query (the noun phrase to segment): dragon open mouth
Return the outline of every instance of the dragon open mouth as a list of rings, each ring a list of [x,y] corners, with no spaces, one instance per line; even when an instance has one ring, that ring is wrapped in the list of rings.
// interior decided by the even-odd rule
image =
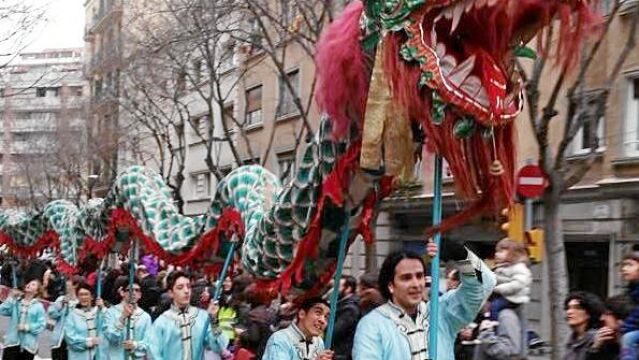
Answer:
[[[513,120],[523,109],[522,82],[519,72],[515,70],[514,51],[517,47],[528,42],[543,19],[545,11],[543,5],[536,5],[539,1],[487,0],[466,0],[441,8],[437,11],[426,9],[418,14],[417,21],[410,25],[419,36],[408,41],[421,50],[426,59],[421,68],[431,75],[427,85],[437,92],[444,102],[452,105],[465,115],[472,115],[476,120],[485,125],[493,125]]]

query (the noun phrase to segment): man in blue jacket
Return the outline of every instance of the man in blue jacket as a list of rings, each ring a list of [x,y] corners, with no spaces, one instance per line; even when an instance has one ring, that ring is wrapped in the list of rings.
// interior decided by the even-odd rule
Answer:
[[[379,287],[387,303],[373,310],[359,322],[355,335],[353,353],[353,360],[425,360],[430,358],[428,350],[429,312],[428,304],[422,300],[425,284],[425,265],[421,255],[409,252],[397,252],[389,255],[385,260],[379,273]],[[456,261],[461,277],[461,284],[458,289],[450,291],[440,297],[440,305],[438,331],[438,349],[437,360],[454,360],[454,343],[457,333],[466,325],[473,321],[481,306],[490,294],[495,284],[495,277],[486,265],[473,253],[459,245],[451,244],[453,248],[449,249],[451,259]],[[428,250],[431,255],[438,250],[429,242]]]
[[[274,333],[269,339],[262,360],[333,360],[333,351],[324,349],[324,344],[321,337],[326,329],[329,313],[329,304],[321,298],[317,297],[311,297],[303,302],[297,314],[296,320],[288,327]]]

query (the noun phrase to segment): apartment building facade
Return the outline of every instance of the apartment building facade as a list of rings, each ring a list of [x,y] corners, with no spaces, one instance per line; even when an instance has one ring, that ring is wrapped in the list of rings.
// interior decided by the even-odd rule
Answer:
[[[2,179],[2,207],[32,209],[54,199],[76,200],[86,195],[86,122],[87,86],[82,74],[82,49],[71,48],[67,49],[50,49],[37,52],[20,53],[2,72],[2,96],[0,102],[2,137],[0,175]]]
[[[94,188],[96,195],[101,196],[105,194],[110,184],[119,171],[118,164],[120,146],[122,142],[120,138],[120,121],[121,113],[118,101],[120,94],[120,73],[123,66],[124,40],[122,28],[124,11],[125,7],[122,0],[88,0],[84,3],[86,24],[85,31],[85,59],[84,74],[89,83],[90,93],[89,113],[90,127],[89,137],[95,156],[90,167],[90,173],[96,177]]]

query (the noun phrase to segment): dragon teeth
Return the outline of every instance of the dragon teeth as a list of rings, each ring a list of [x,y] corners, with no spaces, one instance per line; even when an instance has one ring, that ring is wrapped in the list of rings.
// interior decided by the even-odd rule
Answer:
[[[461,85],[461,89],[469,95],[475,97],[478,95],[482,88],[481,80],[476,76],[472,75],[467,77]]]
[[[437,43],[435,50],[438,57],[438,58],[442,59],[446,54],[446,46],[442,43]]]
[[[476,56],[474,54],[459,65],[450,73],[449,78],[451,82],[458,86],[463,83],[473,70],[475,63]]]
[[[457,66],[457,61],[454,56],[446,54],[440,61],[440,64],[443,74],[446,75],[450,74],[453,69]]]
[[[464,12],[464,8],[463,4],[458,4],[453,10],[452,26],[451,27],[450,34],[452,35],[458,26],[460,22],[462,16]]]

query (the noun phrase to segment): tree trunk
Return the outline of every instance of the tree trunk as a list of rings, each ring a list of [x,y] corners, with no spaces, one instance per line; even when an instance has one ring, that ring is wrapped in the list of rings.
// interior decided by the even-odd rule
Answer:
[[[548,264],[550,292],[551,318],[551,336],[550,343],[552,347],[552,360],[559,360],[563,357],[566,343],[570,332],[565,321],[564,301],[568,293],[568,277],[566,264],[565,249],[563,235],[562,220],[560,214],[561,192],[560,193],[561,186],[557,185],[547,189],[543,197],[544,203],[544,223],[546,243],[546,257]],[[552,184],[561,184],[561,180],[557,179],[553,179]],[[560,177],[557,174],[551,177]]]

